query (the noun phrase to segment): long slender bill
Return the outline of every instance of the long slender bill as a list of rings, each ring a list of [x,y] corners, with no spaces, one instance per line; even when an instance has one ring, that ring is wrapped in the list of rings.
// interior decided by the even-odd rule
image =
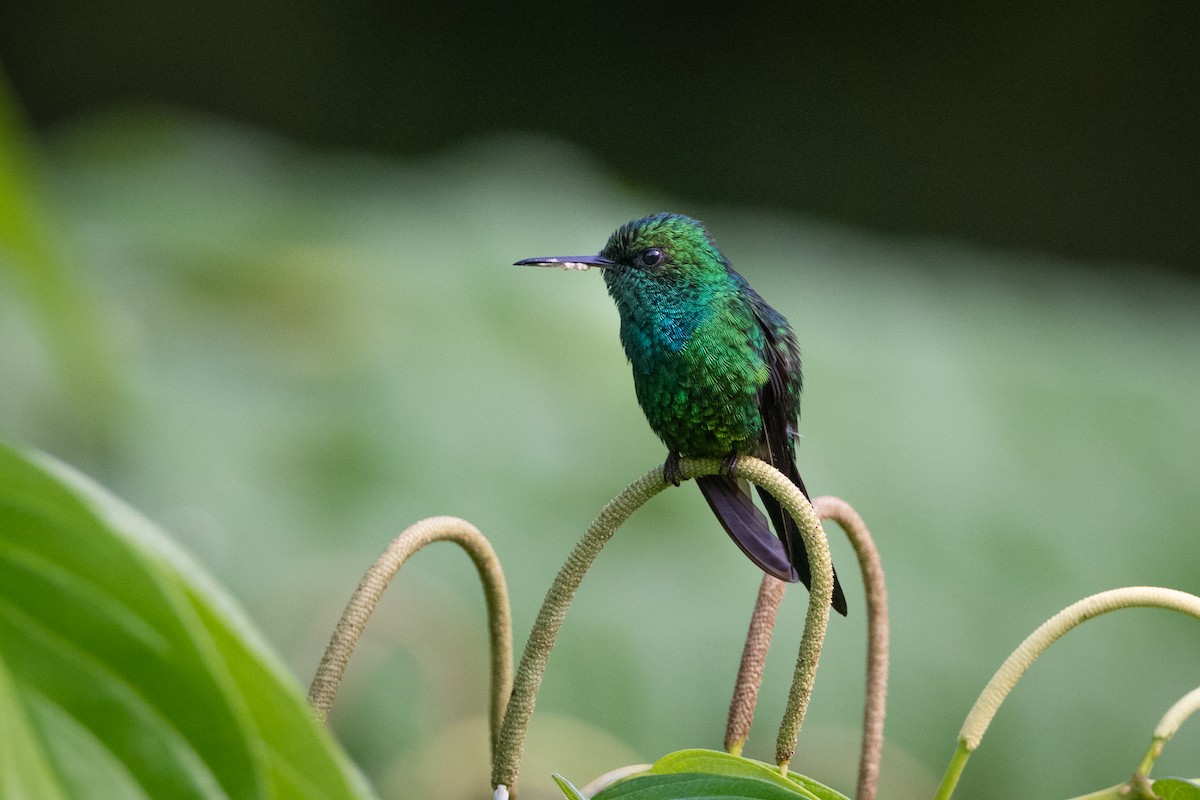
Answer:
[[[567,270],[575,270],[584,271],[594,267],[602,269],[614,265],[612,261],[599,255],[590,255],[586,256],[560,256],[527,258],[514,263],[518,266],[557,267]]]

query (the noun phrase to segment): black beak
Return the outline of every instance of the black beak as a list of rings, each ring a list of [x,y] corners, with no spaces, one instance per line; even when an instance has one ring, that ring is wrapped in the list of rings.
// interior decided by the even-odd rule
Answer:
[[[614,265],[614,262],[599,255],[591,255],[587,256],[563,256],[527,258],[514,263],[518,266],[556,267],[569,270],[578,270],[582,271],[594,267],[603,269]]]

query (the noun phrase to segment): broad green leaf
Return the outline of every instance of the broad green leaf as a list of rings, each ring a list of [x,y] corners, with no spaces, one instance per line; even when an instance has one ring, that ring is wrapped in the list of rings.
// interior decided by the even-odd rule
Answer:
[[[806,798],[810,800],[839,797],[836,793],[822,795],[814,794],[803,784],[810,780],[793,774],[785,778],[777,769],[767,764],[718,751],[699,749],[689,749],[669,754],[658,761],[644,774],[619,782],[596,795],[596,800],[609,800],[613,798],[635,797],[639,800],[675,800],[686,797],[716,797],[723,798],[746,797],[769,797]]]
[[[820,800],[850,800],[847,796],[811,778],[789,770],[788,777],[806,789]]]
[[[52,768],[44,753],[31,744],[34,740],[31,721],[21,705],[14,682],[2,663],[0,663],[0,742],[5,743],[0,749],[0,797],[25,797],[55,800],[64,796],[55,780]]]
[[[560,775],[555,774],[551,776],[555,782],[568,800],[587,800],[577,788],[569,781]]]
[[[821,800],[847,800],[844,795],[812,779],[790,771],[785,779],[777,768],[761,762],[733,755],[725,752],[701,749],[679,751],[665,756],[651,768],[651,772],[664,773],[701,772],[715,774],[725,774],[752,777],[777,783],[784,786],[799,787],[805,792]]]
[[[1163,778],[1153,782],[1152,786],[1153,792],[1164,800],[1200,800],[1200,782],[1178,778]]]
[[[782,785],[750,777],[696,773],[674,773],[670,774],[646,774],[616,784],[597,794],[593,800],[793,800],[812,797],[795,786]]]
[[[371,795],[360,777],[307,706],[301,692],[225,596],[150,523],[84,477],[47,457],[27,456],[0,445],[0,729],[4,734],[0,797],[172,798],[259,797],[351,798]],[[21,762],[10,771],[8,760]]]

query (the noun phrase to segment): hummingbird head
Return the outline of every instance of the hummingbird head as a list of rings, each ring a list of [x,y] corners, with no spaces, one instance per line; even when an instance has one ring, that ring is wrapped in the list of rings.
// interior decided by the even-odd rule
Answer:
[[[516,262],[517,265],[540,266],[557,266],[567,269],[585,270],[591,267],[605,269],[605,281],[610,285],[623,274],[638,273],[641,277],[668,282],[689,282],[708,277],[722,276],[729,270],[729,264],[702,223],[686,216],[664,212],[630,221],[615,231],[599,254],[591,256],[564,256],[531,258]]]
[[[613,262],[615,272],[624,269],[640,271],[669,280],[695,278],[716,272],[723,275],[728,270],[728,262],[716,245],[711,235],[701,222],[679,214],[659,213],[626,223],[613,233],[599,255]]]

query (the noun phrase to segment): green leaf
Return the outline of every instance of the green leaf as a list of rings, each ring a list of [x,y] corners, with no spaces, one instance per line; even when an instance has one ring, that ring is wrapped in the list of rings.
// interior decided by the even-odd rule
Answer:
[[[669,774],[647,774],[618,783],[597,794],[593,800],[793,800],[812,797],[795,786],[786,786],[750,777],[699,773],[673,773]]]
[[[803,787],[809,792],[821,800],[850,800],[847,796],[811,778],[789,770],[788,775],[789,778]]]
[[[680,772],[670,775],[643,775],[615,784],[595,796],[594,800],[734,800],[742,798],[749,800],[796,800],[810,795],[801,794],[796,790],[752,778],[729,775],[708,775],[701,772]]]
[[[0,762],[0,797],[174,798],[253,797],[353,798],[370,796],[369,789],[307,705],[299,689],[223,593],[149,522],[76,472],[43,456],[26,456],[0,444],[0,728],[5,744]]]
[[[725,774],[756,778],[777,783],[784,786],[797,786],[820,800],[848,800],[845,796],[811,778],[789,771],[787,778],[780,774],[778,768],[762,762],[733,755],[725,752],[702,749],[690,749],[676,752],[663,757],[651,768],[651,772],[659,773],[700,772],[715,774]]]
[[[756,761],[713,750],[689,749],[669,754],[658,761],[644,774],[615,784],[596,795],[596,800],[631,797],[641,800],[678,800],[685,797],[728,798],[806,798],[810,800],[846,800],[841,795],[809,779],[790,773],[786,778],[775,767]],[[816,793],[807,787],[810,782],[826,793]]]
[[[54,800],[63,796],[54,778],[53,770],[44,753],[30,744],[34,741],[31,721],[21,705],[16,687],[11,676],[0,661],[0,741],[6,743],[0,749],[0,797],[33,797]]]
[[[588,800],[570,781],[558,774],[557,773],[551,776],[568,800]]]
[[[1200,800],[1200,782],[1178,778],[1164,778],[1153,781],[1152,788],[1154,793],[1164,800]]]

